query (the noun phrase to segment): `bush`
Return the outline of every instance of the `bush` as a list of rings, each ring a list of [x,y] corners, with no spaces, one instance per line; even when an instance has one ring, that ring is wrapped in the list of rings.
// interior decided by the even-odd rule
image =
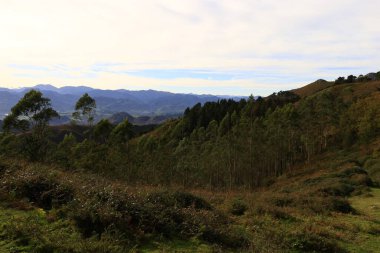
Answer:
[[[322,188],[319,190],[323,195],[328,196],[349,196],[355,189],[352,185],[345,183],[339,182],[337,182],[329,186],[326,186]]]
[[[70,186],[62,184],[56,180],[51,178],[47,178],[40,175],[28,172],[24,172],[19,175],[15,175],[8,177],[4,177],[2,184],[3,189],[9,192],[12,192],[16,198],[27,198],[31,202],[37,206],[42,208],[46,210],[50,210],[54,206],[60,206],[66,204],[72,200],[74,195],[73,190]]]
[[[366,186],[370,187],[373,186],[373,182],[371,178],[366,174],[356,174],[352,176],[351,176],[349,180],[349,181],[352,185],[361,186]]]
[[[243,215],[248,209],[248,208],[247,204],[243,201],[239,199],[235,199],[232,203],[231,207],[230,208],[230,213],[234,215],[239,216]]]
[[[309,231],[298,231],[292,234],[288,240],[289,247],[296,250],[303,252],[316,252],[337,253],[343,253],[347,251],[341,248],[341,247],[331,240]]]
[[[355,210],[346,199],[340,198],[331,198],[330,200],[329,198],[329,203],[331,203],[329,206],[329,210],[344,213],[355,213]]]
[[[340,171],[337,175],[339,177],[347,177],[351,176],[355,174],[367,174],[367,172],[363,169],[361,167],[355,166],[353,167],[347,168]],[[353,162],[355,162],[354,160]]]
[[[295,219],[293,216],[288,213],[282,208],[274,206],[258,205],[260,206],[255,207],[254,211],[258,214],[265,215],[269,215],[273,217],[274,218],[283,220],[294,221]]]
[[[200,237],[201,239],[210,243],[212,243],[222,245],[229,248],[240,248],[247,247],[249,244],[249,240],[247,234],[243,231],[236,228],[234,229],[231,228],[227,230],[216,230],[209,227],[207,227],[202,229]]]
[[[364,167],[368,172],[371,177],[374,181],[374,182],[371,183],[377,183],[379,186],[380,178],[380,159],[378,158],[376,159],[368,159],[365,164]]]
[[[235,247],[237,245],[242,245],[240,239],[236,242],[236,236],[230,228],[230,221],[224,216],[217,212],[204,200],[188,193],[176,192],[162,192],[149,194],[145,196],[137,196],[123,192],[119,192],[115,189],[103,189],[100,193],[93,189],[73,202],[70,215],[74,220],[77,227],[85,237],[90,237],[96,234],[100,239],[103,233],[111,228],[119,234],[124,235],[130,242],[130,246],[143,239],[148,234],[159,235],[169,239],[177,238],[180,239],[186,239],[196,236],[205,241],[222,245],[228,247]]]
[[[168,192],[156,192],[158,193],[153,193],[148,196],[147,198],[147,202],[155,204],[159,204],[167,206],[175,207],[180,208],[188,208],[190,207],[196,209],[210,210],[212,209],[211,205],[204,200],[189,193],[181,192],[176,192],[172,193]]]
[[[33,181],[24,182],[24,184],[20,185],[20,188],[17,194],[20,194],[21,197],[28,197],[29,201],[34,203],[38,206],[44,209],[50,210],[54,206],[59,206],[68,203],[73,197],[72,191],[69,187],[63,186],[56,182],[39,178],[37,178]]]
[[[332,212],[349,213],[355,213],[355,211],[351,206],[347,200],[341,197],[329,196],[315,196],[313,197],[303,197],[299,199],[297,203],[297,207],[302,209],[305,210],[310,210],[315,213],[322,214],[328,214]]]

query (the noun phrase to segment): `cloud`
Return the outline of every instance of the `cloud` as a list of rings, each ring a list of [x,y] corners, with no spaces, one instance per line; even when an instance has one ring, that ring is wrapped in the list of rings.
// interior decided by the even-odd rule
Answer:
[[[330,79],[343,75],[364,73],[377,70],[380,65],[380,47],[379,42],[380,30],[379,1],[338,0],[334,1],[320,0],[217,0],[74,0],[39,0],[29,1],[16,0],[0,2],[0,74],[0,86],[33,85],[37,83],[70,84],[74,83],[115,88],[122,86],[160,89],[169,88],[177,91],[188,90],[195,93],[202,91],[198,84],[213,82],[211,93],[218,93],[222,87],[231,94],[242,93],[251,90],[264,91],[259,84],[266,85],[266,93],[280,89],[285,90],[318,78]],[[233,90],[240,85],[247,88]]]

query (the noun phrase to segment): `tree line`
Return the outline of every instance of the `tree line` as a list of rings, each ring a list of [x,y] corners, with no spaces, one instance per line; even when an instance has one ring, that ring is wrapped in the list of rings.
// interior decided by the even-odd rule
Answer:
[[[347,76],[347,78],[343,77],[339,77],[335,80],[335,84],[353,83],[358,82],[364,82],[380,80],[380,71],[376,73],[370,73],[366,75],[362,75],[362,74],[358,76],[352,75]]]

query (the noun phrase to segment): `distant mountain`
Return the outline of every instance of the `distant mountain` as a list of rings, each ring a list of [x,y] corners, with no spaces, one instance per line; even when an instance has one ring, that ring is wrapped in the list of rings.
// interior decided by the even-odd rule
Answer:
[[[166,115],[146,116],[142,116],[134,117],[131,115],[125,112],[114,113],[111,117],[108,118],[110,122],[114,124],[118,124],[127,119],[131,123],[135,125],[153,125],[160,124],[167,120],[171,118],[176,118],[180,116],[180,114],[174,115]]]
[[[14,89],[0,88],[0,119],[3,118],[24,94],[31,89],[37,89],[44,93],[45,96],[51,99],[52,105],[59,113],[67,116],[71,114],[74,108],[76,102],[80,96],[87,92],[91,96],[96,100],[98,117],[110,117],[116,113],[121,112],[128,112],[131,116],[133,115],[135,121],[143,122],[152,120],[155,122],[160,118],[153,120],[153,116],[161,116],[165,117],[182,114],[187,107],[191,107],[198,103],[204,103],[210,101],[216,101],[225,98],[226,96],[203,95],[189,94],[183,94],[160,91],[152,90],[147,90],[133,91],[121,89],[117,90],[104,90],[83,86],[73,87],[75,86],[67,86],[58,88],[48,84],[40,84],[33,87],[22,88]],[[139,119],[140,116],[150,116],[149,120],[142,118]],[[240,99],[243,97],[227,97],[233,99]],[[65,118],[56,122],[62,122],[68,120]]]
[[[132,123],[132,122],[135,118],[131,115],[125,112],[119,112],[117,113],[116,113],[110,117],[109,116],[109,121],[114,124],[117,124],[127,119]],[[147,118],[149,118],[148,116]]]
[[[50,125],[58,125],[69,124],[71,122],[71,118],[68,116],[62,115],[58,118],[54,118],[50,121]]]

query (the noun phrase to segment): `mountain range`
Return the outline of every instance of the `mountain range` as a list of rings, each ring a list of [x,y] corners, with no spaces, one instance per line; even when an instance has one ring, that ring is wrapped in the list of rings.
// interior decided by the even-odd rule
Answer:
[[[27,87],[14,89],[4,88],[0,88],[0,119],[2,119],[25,93],[31,89],[36,89],[41,91],[47,97],[51,99],[53,108],[59,112],[63,117],[59,122],[67,121],[69,115],[73,112],[76,101],[86,92],[95,99],[97,104],[97,115],[102,118],[111,116],[116,113],[126,113],[130,116],[135,117],[140,117],[144,116],[155,117],[159,116],[163,118],[176,117],[182,114],[185,109],[199,103],[204,103],[210,101],[216,101],[224,98],[239,99],[244,97],[236,97],[208,95],[185,94],[151,90],[143,90],[135,91],[122,89],[116,90],[108,90],[96,89],[84,86],[67,86],[59,88],[51,85],[42,84],[32,87]],[[141,117],[139,121],[144,121]]]

